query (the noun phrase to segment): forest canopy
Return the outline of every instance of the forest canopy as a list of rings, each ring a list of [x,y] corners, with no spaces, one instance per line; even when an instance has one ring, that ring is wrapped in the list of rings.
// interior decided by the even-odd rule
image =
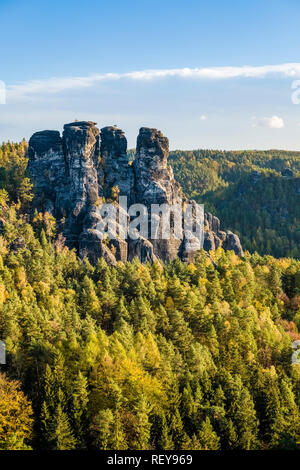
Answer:
[[[0,399],[6,408],[0,407],[0,448],[65,449],[210,449],[297,449],[300,444],[300,364],[292,363],[292,343],[300,338],[300,261],[292,258],[277,259],[271,256],[248,252],[241,258],[220,248],[211,254],[214,264],[202,250],[194,264],[185,264],[178,260],[168,263],[141,264],[138,260],[110,267],[100,258],[95,266],[68,249],[53,217],[47,213],[36,213],[30,217],[28,208],[32,197],[32,185],[26,174],[26,141],[19,144],[3,144],[0,153],[0,337],[6,343],[7,365],[0,366]],[[20,421],[16,428],[15,415]]]
[[[204,204],[205,210],[219,217],[223,226],[228,228],[239,235],[244,248],[252,252],[256,251],[262,255],[269,254],[278,257],[292,257],[300,259],[300,153],[274,150],[266,151],[221,151],[207,150],[179,151],[170,152],[169,163],[173,168],[175,177],[181,185],[186,196]]]

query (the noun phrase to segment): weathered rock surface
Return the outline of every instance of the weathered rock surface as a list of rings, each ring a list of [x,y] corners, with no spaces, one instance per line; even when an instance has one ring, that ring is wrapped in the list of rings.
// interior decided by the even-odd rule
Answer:
[[[137,140],[136,157],[133,163],[135,182],[134,190],[135,194],[135,200],[139,203],[144,204],[150,208],[151,204],[164,204],[162,203],[174,204],[182,202],[181,189],[180,185],[174,180],[173,171],[167,164],[167,160],[169,153],[169,143],[167,138],[163,136],[161,132],[155,129],[141,127]]]
[[[223,243],[222,247],[227,251],[233,251],[239,256],[243,256],[243,250],[238,236],[230,231],[226,231],[226,238]]]
[[[104,196],[109,197],[114,196],[112,193],[112,189],[117,187],[121,195],[131,195],[133,184],[133,168],[128,164],[127,151],[127,140],[123,131],[113,126],[109,126],[101,129],[101,147],[100,151],[101,155],[101,163],[103,168],[104,178],[103,185],[104,183]]]
[[[169,142],[167,138],[163,136],[161,132],[156,129],[141,127],[137,140],[136,157],[133,163],[134,175],[134,199],[136,203],[143,204],[148,208],[150,214],[151,204],[165,204],[172,205],[177,204],[182,205],[182,201],[181,186],[174,180],[173,171],[167,164],[167,160],[169,153]],[[170,240],[156,239],[149,237],[153,247],[154,254],[159,258],[168,261],[175,258],[178,254],[179,248],[182,242],[174,237],[171,232]],[[158,237],[161,229],[161,218],[157,220],[158,228]],[[149,221],[149,233],[150,231],[150,219]]]
[[[99,131],[94,122],[75,122],[64,126],[63,139],[63,145],[66,164],[66,170],[68,177],[69,203],[65,231],[65,235],[70,245],[78,248],[78,241],[81,234],[84,229],[84,220],[87,213],[97,201],[101,187],[98,183],[99,151]]]
[[[59,216],[59,208],[63,205],[62,202],[58,202],[59,197],[64,191],[63,189],[66,182],[66,164],[64,156],[62,140],[58,131],[42,131],[34,134],[29,141],[29,156],[28,169],[33,179],[35,188],[35,197],[33,202],[35,206],[42,210],[53,214]]]
[[[174,178],[172,169],[168,166],[169,144],[168,140],[159,130],[142,127],[137,138],[136,158],[131,166],[128,162],[127,153],[127,141],[123,131],[114,126],[103,127],[100,133],[95,123],[83,121],[65,124],[62,138],[58,131],[45,131],[34,133],[29,142],[29,159],[28,168],[35,185],[34,207],[41,211],[48,211],[60,221],[68,245],[77,249],[81,257],[88,257],[93,264],[102,256],[109,264],[114,265],[119,261],[125,262],[137,257],[143,262],[152,262],[158,259],[168,261],[178,257],[187,262],[192,262],[200,247],[197,237],[179,239],[175,233],[178,226],[182,227],[184,216],[177,217],[171,213],[170,238],[164,240],[159,236],[163,225],[163,220],[159,206],[166,204],[183,210],[187,201],[182,196],[181,188]],[[229,231],[225,232],[220,230],[220,222],[218,218],[209,213],[204,215],[204,249],[208,252],[220,246],[241,256],[243,252],[238,236]],[[127,238],[121,220],[130,220],[132,213],[118,203],[120,196],[127,196],[127,205],[142,204],[148,209],[148,236],[135,239]],[[104,223],[104,204],[105,200],[111,202],[117,215],[117,223],[111,225],[104,238],[102,228]],[[151,234],[151,225],[150,210],[152,205],[156,205],[158,211],[155,217],[157,232]],[[197,217],[193,214],[193,224],[200,226]],[[194,210],[196,202],[189,201]],[[114,220],[112,214],[106,220]],[[111,239],[111,233],[118,234]]]
[[[152,262],[156,260],[156,256],[155,256],[152,243],[148,240],[142,237],[138,238],[140,239],[134,240],[130,240],[128,244],[129,249],[128,254],[128,260],[130,261],[137,257],[143,262]]]

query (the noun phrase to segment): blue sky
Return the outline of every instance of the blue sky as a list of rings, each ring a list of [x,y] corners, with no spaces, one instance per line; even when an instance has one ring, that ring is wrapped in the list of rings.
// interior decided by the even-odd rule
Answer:
[[[283,148],[300,150],[300,105],[293,104],[291,98],[293,80],[300,80],[299,33],[300,4],[299,0],[187,1],[169,0],[73,1],[0,0],[0,34],[1,46],[0,78],[6,85],[6,104],[0,105],[0,140],[18,140],[42,129],[61,129],[63,124],[77,119],[95,120],[100,127],[114,123],[125,130],[130,147],[134,146],[139,127],[144,126],[158,127],[170,138],[170,148],[224,148],[229,149],[252,148]]]

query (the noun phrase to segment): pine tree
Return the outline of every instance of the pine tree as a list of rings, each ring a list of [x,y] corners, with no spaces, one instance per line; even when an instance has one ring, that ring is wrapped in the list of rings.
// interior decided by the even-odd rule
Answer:
[[[201,428],[199,432],[199,441],[201,445],[203,450],[218,450],[219,448],[219,443],[220,439],[214,431],[209,418],[207,416],[204,422],[202,423]]]
[[[231,419],[228,422],[228,424],[226,432],[227,438],[228,448],[232,450],[237,448],[238,446],[238,437],[233,423]]]
[[[234,418],[234,422],[237,430],[238,436],[238,443],[239,447],[245,450],[255,449],[257,444],[258,423],[255,410],[253,401],[249,392],[247,389],[243,388],[240,393],[238,398],[238,402],[236,412]]]
[[[88,393],[87,388],[87,378],[79,371],[76,379],[74,385],[72,396],[72,418],[75,436],[78,443],[81,447],[85,447],[85,434],[87,418]]]
[[[126,450],[128,447],[126,439],[126,436],[124,432],[123,425],[121,419],[120,413],[117,409],[114,413],[113,427],[112,434],[111,444],[111,448],[115,450]]]
[[[171,433],[171,437],[174,444],[174,449],[176,450],[180,450],[182,446],[185,436],[184,428],[183,425],[182,421],[178,408],[176,407],[172,413],[170,417],[170,421],[169,428]]]
[[[170,436],[165,415],[163,414],[161,422],[161,432],[160,437],[158,441],[158,449],[163,450],[172,450],[174,449],[174,445],[172,440]]]
[[[60,403],[52,420],[50,428],[49,437],[50,444],[52,449],[59,450],[70,450],[75,448],[76,444],[76,440],[70,427],[67,415],[63,412]]]
[[[108,409],[100,411],[93,419],[90,428],[92,439],[93,446],[99,450],[108,450],[113,449],[114,440],[113,438],[114,418],[112,410]]]
[[[114,330],[118,330],[124,322],[130,322],[131,318],[129,313],[125,305],[125,298],[126,297],[122,296],[119,301],[116,307],[116,311],[114,323]]]
[[[145,450],[149,449],[150,430],[151,426],[148,417],[151,408],[147,402],[144,396],[141,396],[135,408],[136,418],[137,422],[136,437],[136,448],[139,450]]]
[[[50,448],[50,444],[49,442],[51,438],[51,423],[52,421],[46,401],[45,400],[42,404],[40,418],[40,434],[39,432],[40,437],[41,447],[45,450]]]

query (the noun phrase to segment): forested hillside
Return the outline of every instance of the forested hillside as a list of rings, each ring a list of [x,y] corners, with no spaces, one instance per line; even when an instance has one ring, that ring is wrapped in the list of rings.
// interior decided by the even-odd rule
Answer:
[[[28,216],[28,206],[32,197],[30,182],[24,174],[26,145],[25,141],[21,145],[6,144],[1,148],[0,237],[0,338],[4,340],[7,348],[7,365],[0,366],[0,449],[253,449],[295,449],[300,442],[300,364],[292,364],[292,342],[300,337],[300,262],[292,259],[277,259],[248,254],[242,259],[232,253],[218,249],[213,255],[216,268],[202,251],[195,263],[187,265],[177,260],[169,264],[156,263],[143,265],[137,260],[110,268],[101,258],[94,267],[64,246],[64,238],[58,233],[54,218],[47,213]]]
[[[244,248],[252,252],[256,251],[263,255],[270,254],[276,257],[289,256],[300,259],[300,153],[271,150],[267,151],[244,151],[226,152],[207,150],[198,150],[194,151],[176,151],[170,153],[169,162],[173,168],[175,177],[181,185],[186,195],[205,205],[205,210],[211,212],[221,219],[222,224],[239,235]]]

